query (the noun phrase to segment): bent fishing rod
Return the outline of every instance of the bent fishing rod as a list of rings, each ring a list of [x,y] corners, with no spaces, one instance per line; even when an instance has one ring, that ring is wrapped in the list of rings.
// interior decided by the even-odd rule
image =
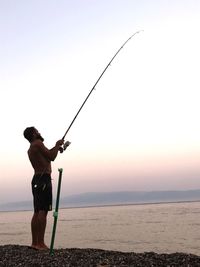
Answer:
[[[129,40],[133,38],[136,34],[141,32],[142,31],[138,31],[136,32],[127,39],[123,44],[117,51],[111,59],[103,71],[100,75],[99,77],[92,88],[82,104],[72,121],[66,131],[62,138],[64,140],[66,136],[76,119],[83,107],[94,90],[96,86],[108,68],[111,64],[114,59],[122,49],[127,43]],[[65,151],[66,148],[69,144],[69,142],[66,142],[63,147]]]

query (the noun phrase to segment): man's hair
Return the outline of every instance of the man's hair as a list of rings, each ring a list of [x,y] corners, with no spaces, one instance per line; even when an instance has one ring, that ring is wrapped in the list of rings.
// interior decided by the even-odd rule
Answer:
[[[30,142],[34,141],[33,140],[33,135],[35,131],[35,127],[28,127],[24,130],[24,134],[23,132],[25,138]]]

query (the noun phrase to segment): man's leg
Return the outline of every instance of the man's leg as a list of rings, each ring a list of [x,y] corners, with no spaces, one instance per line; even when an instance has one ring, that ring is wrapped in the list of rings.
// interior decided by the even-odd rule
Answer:
[[[45,211],[39,211],[38,216],[39,227],[38,230],[38,240],[37,247],[40,249],[46,249],[48,248],[45,243],[44,240],[45,233],[47,221],[47,213],[49,212]]]
[[[31,247],[36,248],[37,248],[38,242],[38,235],[39,223],[38,216],[38,212],[34,212],[31,222],[31,226],[32,238],[32,243]]]

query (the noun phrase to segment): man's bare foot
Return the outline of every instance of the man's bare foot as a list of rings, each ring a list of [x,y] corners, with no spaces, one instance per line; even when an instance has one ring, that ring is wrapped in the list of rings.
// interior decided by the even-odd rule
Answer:
[[[32,245],[28,247],[28,248],[36,250],[38,250],[37,245]]]
[[[48,250],[49,248],[45,245],[47,244],[38,244],[36,245],[32,245],[28,247],[35,250]]]
[[[45,245],[47,244],[38,244],[37,247],[38,250],[48,250],[49,248]]]

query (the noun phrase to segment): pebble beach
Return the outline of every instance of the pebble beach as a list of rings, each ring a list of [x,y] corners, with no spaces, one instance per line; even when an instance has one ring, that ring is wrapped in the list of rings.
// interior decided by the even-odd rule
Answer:
[[[182,253],[160,254],[152,252],[139,253],[129,252],[111,251],[107,250],[95,249],[78,249],[80,248],[55,249],[53,255],[50,255],[49,251],[40,251],[32,249],[26,246],[16,245],[4,245],[0,247],[0,267],[60,267],[64,266],[69,267],[112,267],[116,266],[131,267],[149,267],[163,267],[172,267],[177,266],[192,267],[196,267],[200,266],[200,256],[195,255],[191,254]]]

